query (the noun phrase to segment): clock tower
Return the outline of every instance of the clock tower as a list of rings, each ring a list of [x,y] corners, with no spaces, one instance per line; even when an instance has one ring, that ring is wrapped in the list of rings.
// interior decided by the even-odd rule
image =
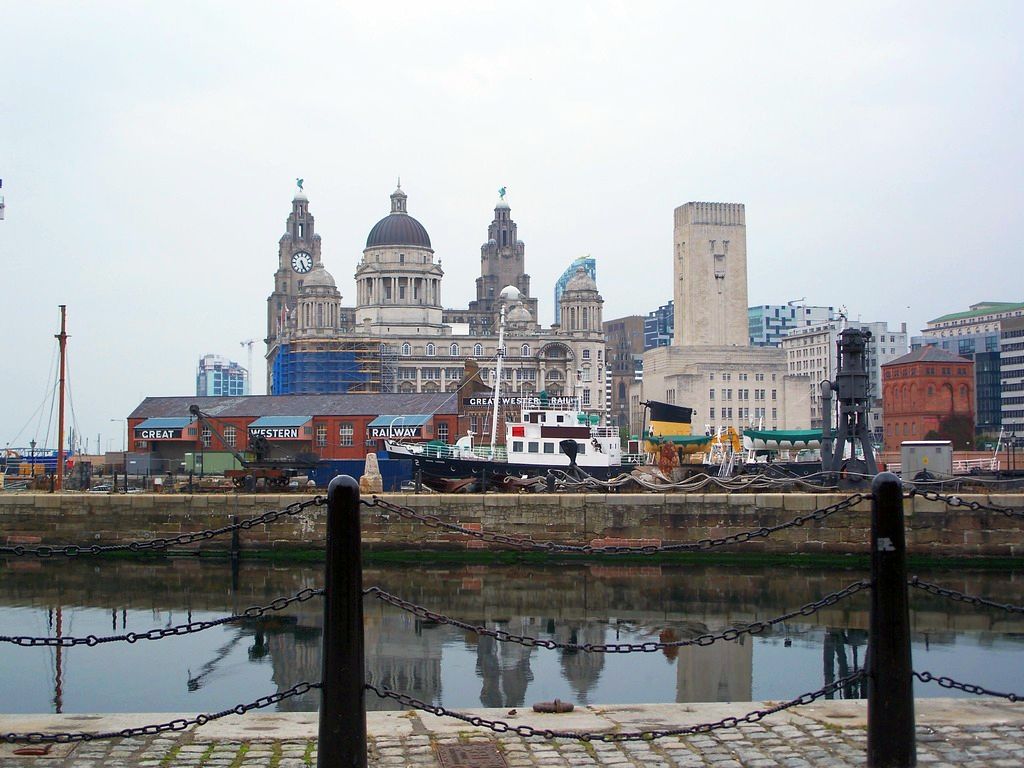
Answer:
[[[296,309],[300,292],[306,278],[316,268],[322,269],[321,258],[321,239],[314,229],[314,217],[310,214],[308,198],[302,189],[301,184],[292,201],[292,210],[287,219],[285,232],[279,242],[279,263],[274,278],[274,290],[268,298],[267,331],[266,341],[268,352],[276,346],[283,331],[294,325]]]

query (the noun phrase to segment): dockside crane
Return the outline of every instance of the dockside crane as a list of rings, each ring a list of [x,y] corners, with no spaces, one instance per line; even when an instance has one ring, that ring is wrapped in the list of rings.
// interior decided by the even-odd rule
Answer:
[[[268,489],[277,489],[287,488],[292,479],[313,469],[318,459],[316,455],[308,454],[292,459],[273,459],[269,457],[271,447],[267,439],[261,436],[254,436],[249,439],[249,452],[241,452],[229,444],[216,424],[214,418],[200,409],[198,405],[193,404],[189,406],[189,414],[211,432],[242,466],[240,470],[233,469],[224,471],[225,477],[231,480],[236,489],[254,491],[259,489],[261,484]]]

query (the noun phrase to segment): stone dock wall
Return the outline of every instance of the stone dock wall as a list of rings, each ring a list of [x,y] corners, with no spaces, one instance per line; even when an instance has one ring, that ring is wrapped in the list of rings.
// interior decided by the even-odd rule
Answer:
[[[385,494],[384,499],[468,528],[570,544],[613,545],[663,544],[719,537],[781,523],[843,500],[848,494],[551,494],[437,495]],[[261,494],[191,495],[7,494],[0,497],[0,544],[113,544],[215,528],[230,523],[233,517],[248,518],[309,498],[305,496]],[[944,557],[1019,557],[1024,554],[1024,520],[995,511],[956,508],[915,496],[905,502],[908,548],[912,555]],[[864,499],[856,508],[717,551],[792,554],[867,554],[870,525],[870,500]],[[489,548],[491,544],[427,527],[379,507],[362,508],[363,543],[370,548],[458,550]],[[241,549],[282,550],[323,548],[325,535],[326,507],[316,507],[268,525],[260,525],[241,533]],[[1024,494],[962,495],[964,500],[1024,510]],[[231,536],[222,536],[182,549],[228,550]]]

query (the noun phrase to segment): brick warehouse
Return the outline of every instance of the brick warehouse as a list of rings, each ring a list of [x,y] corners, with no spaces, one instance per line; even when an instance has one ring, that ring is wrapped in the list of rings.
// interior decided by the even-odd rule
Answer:
[[[934,347],[930,346],[915,350],[882,366],[885,451],[898,451],[902,440],[923,440],[929,432],[938,431],[943,420],[952,416],[967,417],[973,433],[975,417],[974,362]]]

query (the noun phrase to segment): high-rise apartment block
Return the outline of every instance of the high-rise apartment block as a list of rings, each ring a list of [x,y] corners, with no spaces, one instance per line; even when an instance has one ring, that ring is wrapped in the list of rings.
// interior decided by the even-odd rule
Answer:
[[[201,396],[244,396],[250,394],[249,373],[246,369],[237,363],[219,355],[208,354],[199,359],[196,381],[196,395]]]
[[[670,300],[667,304],[661,305],[655,310],[648,313],[644,320],[644,351],[671,344],[674,333],[674,301]]]
[[[760,305],[748,307],[748,323],[749,343],[753,346],[765,346],[780,347],[782,340],[791,329],[822,324],[835,319],[835,311],[833,307],[803,305],[795,302],[791,302],[785,305]]]
[[[1002,388],[1001,409],[1001,423],[1003,430],[1017,438],[1024,437],[1024,317],[1015,317],[1003,320],[1000,356],[1000,371]]]

